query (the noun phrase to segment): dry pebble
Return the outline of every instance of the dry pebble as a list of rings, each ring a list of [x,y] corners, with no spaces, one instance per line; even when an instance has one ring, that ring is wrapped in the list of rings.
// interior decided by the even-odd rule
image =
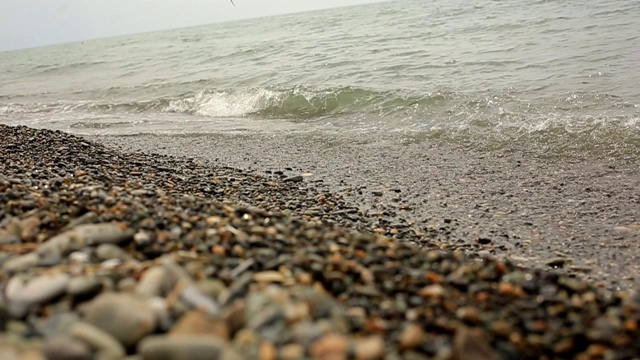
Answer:
[[[197,162],[145,154],[126,154],[59,132],[0,126],[0,220],[0,330],[0,350],[5,358],[116,359],[387,359],[484,359],[596,358],[629,359],[640,357],[640,299],[626,292],[611,292],[552,269],[570,264],[568,257],[549,260],[547,271],[526,268],[495,256],[480,256],[440,246],[422,249],[410,244],[418,235],[405,232],[403,223],[390,223],[368,232],[353,223],[370,224],[372,220],[336,194],[315,192],[301,186],[308,182],[272,177],[260,177],[229,168],[207,166]],[[238,193],[255,200],[253,204],[239,201]],[[485,236],[481,245],[491,247],[494,241]]]

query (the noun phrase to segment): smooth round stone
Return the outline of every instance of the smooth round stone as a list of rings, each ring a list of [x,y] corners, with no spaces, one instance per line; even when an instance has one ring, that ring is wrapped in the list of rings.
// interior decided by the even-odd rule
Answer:
[[[215,338],[208,336],[176,337],[160,336],[149,336],[142,340],[138,347],[138,351],[144,360],[209,360],[220,359],[225,349],[225,344],[221,341]]]
[[[135,289],[136,293],[146,297],[152,298],[152,297],[164,295],[168,284],[168,274],[164,266],[155,266],[146,270],[142,276]]]
[[[335,334],[328,334],[317,340],[310,346],[310,355],[314,358],[328,359],[333,358],[346,358],[350,345],[349,340],[346,336]]]
[[[127,347],[133,346],[143,337],[153,332],[156,328],[156,317],[153,311],[147,302],[141,297],[132,294],[104,293],[90,303],[83,309],[86,321],[114,336],[118,340]]]
[[[42,348],[42,351],[46,357],[47,360],[87,360],[91,358],[90,349],[82,342],[70,336],[56,336],[46,340]]]
[[[112,244],[101,244],[96,248],[95,253],[96,257],[101,260],[107,260],[115,258],[120,259],[126,259],[127,255],[119,246]]]
[[[24,316],[28,311],[31,306],[42,304],[64,293],[70,278],[67,274],[57,274],[55,275],[42,275],[37,277],[26,283],[20,277],[16,276],[12,277],[7,284],[5,290],[5,295],[8,305],[8,309],[11,315],[18,318]]]
[[[127,240],[132,239],[134,233],[130,230],[126,230],[120,225],[113,223],[102,223],[100,224],[85,224],[77,226],[70,232],[72,232],[71,236],[77,241],[86,245],[109,244],[118,244]]]
[[[384,355],[384,346],[385,348],[384,338],[381,336],[372,336],[362,339],[356,340],[354,347],[355,358],[358,360],[371,360],[382,359]]]
[[[72,278],[67,285],[67,294],[73,297],[86,297],[86,298],[94,296],[100,293],[104,285],[103,282],[93,277],[80,276]]]
[[[125,349],[119,341],[109,334],[93,325],[81,321],[77,321],[69,326],[68,334],[82,341],[94,350],[108,355],[113,359],[121,359],[126,353]]]
[[[40,262],[40,257],[37,253],[33,252],[31,253],[15,257],[3,263],[3,269],[9,272],[18,272],[23,271],[36,266]]]

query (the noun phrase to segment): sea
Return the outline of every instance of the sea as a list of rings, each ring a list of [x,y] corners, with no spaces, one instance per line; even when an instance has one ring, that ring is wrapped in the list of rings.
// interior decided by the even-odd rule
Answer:
[[[640,154],[640,0],[402,0],[125,36],[0,53],[0,123],[58,130],[84,135],[138,136],[152,134],[194,136],[210,133],[247,134],[320,134],[350,139],[438,146],[449,145],[484,151],[504,150],[516,146],[554,155],[577,154],[633,157]]]

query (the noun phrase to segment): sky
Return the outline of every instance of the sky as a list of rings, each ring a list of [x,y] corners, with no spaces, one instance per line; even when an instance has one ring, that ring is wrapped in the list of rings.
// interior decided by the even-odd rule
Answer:
[[[234,0],[235,8],[229,0],[0,0],[0,51],[4,51],[121,35],[206,24],[272,15],[370,3],[380,1],[371,0]]]

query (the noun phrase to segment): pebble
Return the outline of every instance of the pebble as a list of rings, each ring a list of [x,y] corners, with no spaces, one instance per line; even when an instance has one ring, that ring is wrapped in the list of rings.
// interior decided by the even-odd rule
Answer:
[[[56,336],[46,340],[43,345],[42,351],[47,360],[87,360],[91,359],[91,355],[90,348],[82,342],[71,337],[67,336]]]
[[[85,224],[76,226],[72,231],[70,235],[76,241],[82,244],[90,245],[109,244],[119,244],[125,241],[132,239],[134,233],[130,230],[126,229],[125,225],[112,223],[102,223],[100,224]]]
[[[87,322],[99,328],[112,335],[126,347],[133,346],[143,337],[153,332],[156,328],[156,317],[153,311],[145,300],[135,295],[124,293],[112,293],[108,292],[102,294],[94,299],[83,308],[84,315]]]
[[[113,336],[97,327],[85,322],[78,321],[73,323],[69,327],[68,334],[82,341],[95,351],[109,355],[113,359],[121,359],[126,353],[124,346]]]
[[[208,313],[197,310],[186,312],[173,326],[169,334],[171,336],[209,335],[220,339],[228,341],[230,337],[229,329],[226,323],[217,319],[211,318]]]
[[[8,310],[11,315],[19,319],[26,314],[32,306],[43,304],[56,297],[63,294],[70,279],[69,275],[63,274],[56,275],[41,275],[27,282],[24,281],[20,276],[16,275],[11,278],[7,284],[5,290],[5,297],[8,304]]]
[[[461,232],[456,219],[427,219],[419,232],[395,211],[410,208],[403,202],[390,207],[374,199],[369,215],[340,195],[312,186],[295,186],[272,177],[263,178],[244,171],[156,155],[124,154],[64,133],[0,125],[0,153],[5,155],[0,178],[0,236],[16,235],[0,246],[0,331],[0,355],[41,358],[58,352],[68,358],[101,359],[171,359],[212,358],[443,359],[632,358],[640,356],[640,311],[636,298],[624,292],[612,292],[566,274],[568,254],[557,253],[565,269],[525,269],[491,255],[478,262],[477,255],[498,253],[504,236],[489,232],[485,241],[470,233],[462,243],[452,243]],[[444,203],[449,208],[463,204],[453,198]],[[531,244],[532,240],[513,238],[519,243]],[[366,188],[344,190],[364,194]],[[17,147],[7,152],[7,142]]]
[[[316,359],[346,359],[347,357],[350,345],[349,339],[345,336],[337,334],[327,334],[313,343],[310,348],[310,355]]]
[[[140,343],[138,347],[138,352],[143,360],[203,360],[222,359],[225,351],[225,344],[220,340],[207,336],[175,337],[157,335],[145,337]]]
[[[71,278],[67,285],[66,292],[69,295],[73,297],[83,298],[87,299],[99,294],[102,291],[104,284],[103,282],[94,277],[79,276],[77,277]]]
[[[400,336],[399,343],[401,349],[412,349],[416,348],[421,345],[424,340],[425,333],[421,326],[417,325],[418,324],[409,323],[403,330]]]

